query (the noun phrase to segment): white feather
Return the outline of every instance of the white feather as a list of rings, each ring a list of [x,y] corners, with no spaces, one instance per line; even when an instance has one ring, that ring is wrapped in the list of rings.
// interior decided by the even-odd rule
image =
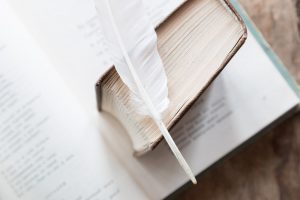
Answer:
[[[132,94],[132,98],[140,114],[149,115],[158,127],[172,151],[182,167],[193,182],[196,183],[196,180],[190,168],[183,157],[162,121],[161,114],[168,106],[169,102],[168,96],[167,79],[162,62],[157,49],[157,37],[144,8],[141,0],[95,0],[97,8],[103,29],[104,34],[107,40],[109,49],[116,69],[120,77],[130,90]]]
[[[110,0],[108,5],[102,0],[97,2],[97,7],[104,30],[104,34],[108,40],[114,65],[122,80],[128,87],[132,91],[133,95],[132,99],[139,113],[146,115],[149,115],[147,108],[140,96],[140,95],[127,64],[124,60],[124,56],[119,44],[116,43],[117,37],[122,41],[125,50],[128,54],[129,59],[131,60],[137,74],[139,76],[146,91],[149,95],[156,109],[160,112],[164,111],[168,106],[169,102],[168,97],[167,81],[162,62],[158,53],[156,45],[156,35],[143,6],[142,2],[135,0],[126,1],[116,0]],[[113,26],[115,26],[120,34],[118,36],[114,34],[115,31]],[[113,22],[109,19],[109,15],[113,17]]]

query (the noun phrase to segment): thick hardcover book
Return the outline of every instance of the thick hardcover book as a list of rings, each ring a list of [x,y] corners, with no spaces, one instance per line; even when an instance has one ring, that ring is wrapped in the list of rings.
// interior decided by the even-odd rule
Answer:
[[[163,61],[168,80],[168,87],[170,103],[169,107],[163,114],[163,120],[170,131],[188,111],[195,102],[212,81],[216,77],[242,45],[246,38],[246,29],[240,17],[228,1],[208,0],[190,0],[186,2],[171,15],[163,21],[157,29],[158,39],[158,49]],[[135,156],[145,154],[157,146],[162,139],[162,135],[152,120],[147,116],[140,115],[135,107],[130,100],[131,93],[121,80],[113,66],[96,84],[96,90],[99,110],[108,112],[118,119],[126,129],[131,139]]]
[[[187,178],[163,141],[152,151],[141,157],[132,157],[132,145],[123,127],[113,117],[97,111],[94,85],[100,75],[105,73],[112,64],[106,57],[102,42],[101,29],[92,0],[9,0],[0,0],[0,186],[0,200],[41,200],[74,199],[78,200],[89,199],[121,199],[163,199],[171,195],[188,182]],[[254,27],[244,12],[235,1],[231,1],[243,18],[248,28],[248,37],[245,43],[220,74],[195,103],[187,113],[172,129],[172,135],[184,156],[195,174],[201,174],[211,166],[267,128],[296,112],[299,104],[299,95],[298,88],[281,63]],[[180,0],[145,0],[149,13],[155,25],[167,17],[184,2]]]

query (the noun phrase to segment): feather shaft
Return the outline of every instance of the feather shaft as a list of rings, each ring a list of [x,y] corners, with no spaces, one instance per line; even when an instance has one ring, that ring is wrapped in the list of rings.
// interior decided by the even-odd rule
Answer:
[[[179,150],[162,120],[161,115],[154,105],[146,90],[143,85],[135,68],[126,49],[116,23],[115,22],[114,16],[111,8],[109,0],[104,0],[106,5],[106,8],[108,12],[109,18],[111,20],[111,24],[115,35],[117,39],[117,42],[121,51],[122,55],[124,58],[128,66],[130,72],[141,98],[144,102],[148,110],[150,116],[153,120],[161,132],[167,143],[181,166],[190,179],[195,185],[197,182],[192,172],[192,171]]]

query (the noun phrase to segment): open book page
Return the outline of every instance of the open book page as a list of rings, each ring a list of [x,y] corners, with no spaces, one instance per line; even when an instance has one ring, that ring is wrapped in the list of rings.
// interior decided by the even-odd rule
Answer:
[[[7,200],[53,200],[64,199],[69,200],[126,199],[143,199],[147,198],[116,159],[107,147],[99,133],[87,119],[85,112],[81,109],[80,105],[70,93],[43,53],[15,16],[13,12],[4,0],[0,0],[0,126],[0,199]]]
[[[236,147],[294,106],[298,103],[298,99],[277,71],[251,34],[246,44],[221,75],[192,109],[193,109],[174,130],[176,140],[195,173],[201,172],[225,154]],[[88,109],[96,113],[96,107],[94,91],[94,84],[101,74],[111,65],[106,57],[104,52],[100,26],[96,17],[96,13],[92,0],[50,0],[46,1],[29,0],[25,1],[17,0],[11,0],[13,7],[50,58],[57,70],[65,80],[72,91]],[[107,135],[115,152],[131,172],[132,177],[138,181],[151,198],[161,198],[171,193],[188,180],[171,153],[163,143],[152,153],[141,158],[132,158],[130,142],[126,140],[127,135],[121,127],[112,120],[101,115],[101,119],[98,124],[103,133]],[[165,5],[179,5],[177,0],[170,0]],[[161,5],[157,0],[153,5]],[[153,19],[154,23],[158,23],[159,19]],[[169,9],[160,9],[165,13]],[[158,9],[148,9],[156,11]],[[165,16],[169,14],[161,14]]]
[[[299,99],[283,78],[271,61],[250,32],[249,36],[245,44],[217,79],[184,117],[175,127],[172,132],[177,144],[190,165],[195,174],[200,173],[229,152],[253,136],[275,120],[299,104]],[[132,151],[130,143],[126,133],[121,127],[117,128],[116,122],[106,116],[102,116],[101,130],[107,137],[115,151],[126,165],[128,169],[133,169],[132,173],[136,180],[143,186],[145,191],[154,199],[166,197],[181,186],[188,181],[174,157],[173,157],[166,144],[162,143],[152,152],[140,158],[134,158],[129,155]]]
[[[103,44],[103,38],[101,33],[101,29],[93,0],[46,0],[42,1],[38,0],[11,0],[13,6],[16,12],[27,26],[34,37],[45,51],[50,58],[56,68],[73,92],[80,100],[84,106],[88,109],[95,111],[96,105],[94,87],[96,82],[101,76],[112,64],[105,54],[106,50]],[[157,25],[161,21],[183,2],[183,0],[145,0],[148,12],[152,19],[153,24]]]

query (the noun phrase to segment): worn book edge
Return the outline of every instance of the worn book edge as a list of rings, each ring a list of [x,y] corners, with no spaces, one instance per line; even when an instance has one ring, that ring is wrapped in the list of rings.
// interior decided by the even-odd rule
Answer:
[[[183,109],[179,116],[172,121],[167,127],[169,131],[174,127],[174,126],[188,111],[199,97],[208,87],[224,68],[241,47],[244,43],[247,37],[247,29],[241,17],[230,2],[227,0],[221,0],[220,2],[224,4],[224,6],[240,24],[241,28],[243,32],[238,40],[234,46],[227,55],[222,63],[219,67],[214,73],[206,84],[203,88],[195,97],[195,98],[190,101],[184,110]],[[112,66],[104,73],[96,83],[95,87],[96,93],[97,106],[99,111],[102,111],[102,89],[103,81],[108,78],[109,75],[115,70],[114,66]],[[191,1],[184,1],[181,5],[176,8],[172,13],[162,20],[164,21],[160,22],[156,28],[157,30],[162,24],[167,23],[168,19],[171,18],[178,9],[185,4],[189,3]],[[149,144],[148,150],[152,150],[162,141],[163,137],[164,136],[160,136],[156,141]],[[136,155],[141,155],[144,153],[142,152],[135,152]]]

